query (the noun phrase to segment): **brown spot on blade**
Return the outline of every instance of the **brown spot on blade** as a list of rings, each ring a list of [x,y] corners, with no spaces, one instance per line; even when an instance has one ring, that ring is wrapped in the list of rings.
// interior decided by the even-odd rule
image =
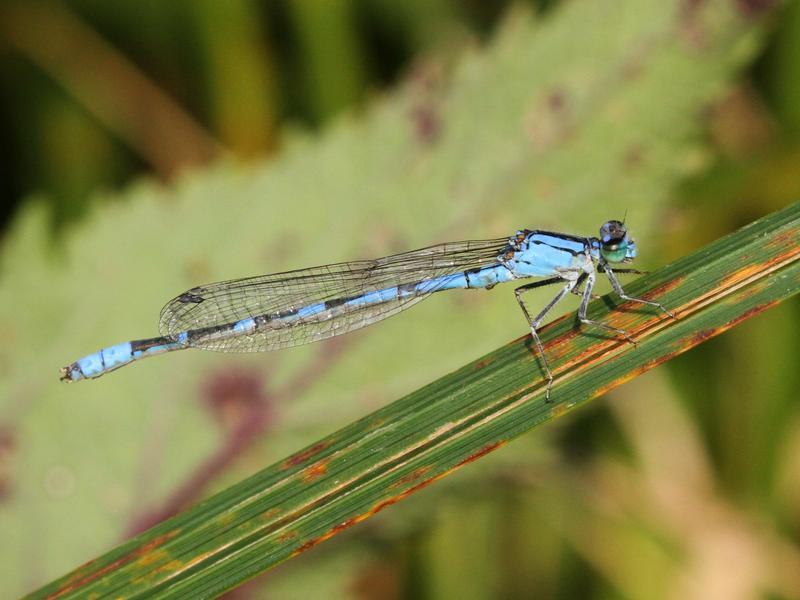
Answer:
[[[314,456],[325,449],[330,446],[330,442],[326,440],[323,440],[306,449],[295,454],[285,459],[281,468],[286,469],[303,464],[309,460]]]
[[[303,472],[302,478],[304,482],[308,483],[320,478],[327,473],[328,468],[327,465],[328,460],[322,460],[309,466]]]
[[[178,535],[181,529],[174,529],[145,543],[127,554],[99,569],[92,571],[91,567],[96,561],[90,562],[77,570],[67,581],[64,586],[46,597],[49,600],[61,597],[75,591],[126,564],[141,559],[154,551],[167,541]],[[159,557],[169,556],[164,551]]]

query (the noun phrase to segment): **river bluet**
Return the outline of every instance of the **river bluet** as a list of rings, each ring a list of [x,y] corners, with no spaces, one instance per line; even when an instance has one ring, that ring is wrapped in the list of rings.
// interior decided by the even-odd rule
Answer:
[[[193,347],[224,352],[250,352],[275,350],[317,341],[362,328],[397,313],[436,292],[455,289],[489,289],[500,283],[533,278],[546,278],[515,288],[516,298],[526,318],[548,382],[545,397],[549,399],[553,376],[537,331],[548,312],[570,292],[582,297],[577,313],[580,323],[606,330],[633,342],[626,331],[588,318],[587,310],[598,271],[606,274],[615,292],[624,300],[649,305],[674,316],[659,303],[626,295],[615,274],[639,272],[632,269],[616,269],[613,265],[631,262],[636,256],[636,246],[621,221],[611,220],[602,225],[599,237],[584,237],[538,230],[519,230],[511,238],[447,243],[373,260],[354,261],[210,284],[193,288],[171,300],[160,312],[160,337],[131,341],[102,349],[61,369],[61,379],[68,382],[97,377],[139,359],[156,354]],[[560,282],[563,286],[555,297],[532,318],[522,296],[531,289]]]

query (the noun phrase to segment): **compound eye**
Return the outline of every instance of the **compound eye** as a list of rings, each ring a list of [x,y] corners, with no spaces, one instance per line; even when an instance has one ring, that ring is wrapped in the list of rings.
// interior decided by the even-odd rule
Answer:
[[[617,250],[622,243],[627,239],[627,230],[622,222],[616,220],[612,220],[605,223],[600,229],[600,240],[604,247],[609,250]]]

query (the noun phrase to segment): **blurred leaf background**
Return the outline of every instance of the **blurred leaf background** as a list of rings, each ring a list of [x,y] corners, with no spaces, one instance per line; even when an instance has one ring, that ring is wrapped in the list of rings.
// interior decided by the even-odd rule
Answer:
[[[628,212],[645,268],[657,266],[800,197],[800,5],[763,0],[500,2],[345,0],[116,2],[4,2],[0,11],[0,180],[5,231],[0,267],[0,597],[18,597],[131,535],[525,331],[510,289],[444,295],[374,328],[326,344],[265,355],[231,357],[191,351],[150,360],[96,381],[67,387],[57,381],[57,367],[109,343],[154,335],[160,304],[196,283],[407,250],[439,241],[505,235],[522,226],[592,234],[603,220]],[[792,301],[753,319],[547,428],[516,442],[230,594],[234,597],[468,598],[521,597],[800,598],[800,445],[798,301]]]

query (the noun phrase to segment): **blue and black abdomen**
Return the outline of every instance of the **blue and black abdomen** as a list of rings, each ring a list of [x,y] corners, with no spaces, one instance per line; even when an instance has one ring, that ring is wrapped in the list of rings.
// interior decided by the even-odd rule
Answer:
[[[78,381],[82,379],[95,378],[142,358],[176,350],[186,347],[188,334],[185,332],[174,339],[163,337],[131,341],[104,348],[92,354],[88,355],[61,369],[61,379],[65,381]]]

